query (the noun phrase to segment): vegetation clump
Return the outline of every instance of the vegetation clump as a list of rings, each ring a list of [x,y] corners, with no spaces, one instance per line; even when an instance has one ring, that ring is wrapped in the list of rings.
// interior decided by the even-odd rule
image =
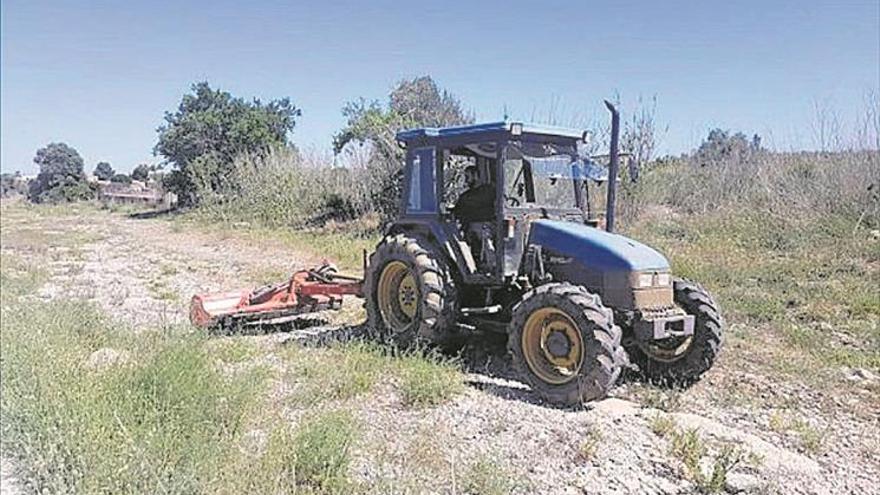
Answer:
[[[277,147],[290,147],[289,137],[301,112],[287,97],[265,103],[258,100],[248,101],[221,90],[212,88],[206,81],[192,85],[192,93],[185,95],[176,111],[166,113],[163,125],[158,128],[159,137],[155,152],[177,167],[165,179],[166,188],[177,194],[181,206],[193,206],[206,196],[219,193],[225,188],[235,186],[227,182],[235,157],[243,153],[261,155]]]
[[[41,170],[29,186],[28,196],[31,201],[38,203],[52,203],[67,202],[90,199],[94,196],[94,190],[87,181],[83,168],[84,164],[83,159],[75,149],[64,143],[52,143],[37,151],[34,160]]]

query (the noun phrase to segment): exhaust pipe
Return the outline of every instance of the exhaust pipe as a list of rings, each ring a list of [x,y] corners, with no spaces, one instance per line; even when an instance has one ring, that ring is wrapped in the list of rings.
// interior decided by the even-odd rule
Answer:
[[[612,103],[607,100],[603,101],[612,115],[611,127],[610,146],[609,154],[610,156],[606,213],[606,232],[613,232],[614,228],[616,197],[617,180],[619,165],[619,153],[618,146],[619,138],[620,116],[618,111]]]

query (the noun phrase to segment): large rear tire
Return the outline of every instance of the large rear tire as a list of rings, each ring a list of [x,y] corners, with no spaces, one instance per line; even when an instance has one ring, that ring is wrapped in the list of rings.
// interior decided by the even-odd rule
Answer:
[[[688,386],[697,381],[713,364],[722,347],[724,322],[716,303],[709,293],[701,286],[692,282],[680,279],[674,279],[674,302],[687,313],[695,317],[694,334],[681,342],[675,341],[665,344],[661,341],[656,343],[644,344],[633,343],[628,349],[630,359],[638,368],[643,378],[653,383],[668,386]]]
[[[546,401],[560,405],[575,405],[604,397],[615,383],[627,358],[620,345],[621,331],[614,323],[612,311],[604,306],[597,295],[589,293],[585,288],[565,283],[552,283],[540,286],[526,293],[514,308],[509,328],[508,348],[514,365],[522,379]]]
[[[376,337],[404,348],[418,343],[443,345],[453,337],[457,307],[454,283],[444,260],[431,246],[428,240],[420,236],[403,234],[398,234],[384,238],[371,256],[364,289],[369,326]]]

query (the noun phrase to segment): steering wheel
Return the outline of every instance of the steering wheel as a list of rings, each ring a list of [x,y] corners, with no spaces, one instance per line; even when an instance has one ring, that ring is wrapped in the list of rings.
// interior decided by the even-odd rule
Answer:
[[[504,198],[505,200],[508,204],[508,206],[515,207],[519,207],[521,203],[519,199],[515,197],[504,194]]]

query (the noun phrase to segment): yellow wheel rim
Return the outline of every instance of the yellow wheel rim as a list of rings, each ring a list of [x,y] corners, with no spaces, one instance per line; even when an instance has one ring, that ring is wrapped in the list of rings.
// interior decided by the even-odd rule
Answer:
[[[693,336],[689,336],[683,339],[670,339],[670,342],[652,343],[646,343],[638,342],[638,346],[652,359],[661,362],[670,363],[678,360],[689,350],[693,341]]]
[[[386,326],[394,332],[400,332],[406,329],[412,322],[416,315],[420,297],[415,277],[405,263],[398,261],[391,261],[383,268],[378,282],[377,301],[382,318]]]
[[[564,384],[575,378],[580,370],[583,359],[583,340],[576,324],[567,314],[556,308],[549,307],[536,310],[529,316],[524,325],[521,344],[524,357],[531,371],[543,381],[550,384]]]

